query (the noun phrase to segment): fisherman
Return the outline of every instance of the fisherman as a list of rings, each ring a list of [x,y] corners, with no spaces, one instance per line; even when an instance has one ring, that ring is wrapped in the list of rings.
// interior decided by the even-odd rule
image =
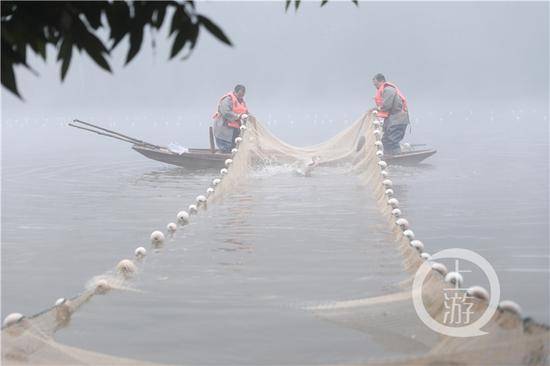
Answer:
[[[397,154],[401,151],[400,142],[404,137],[407,125],[410,123],[406,99],[396,85],[388,82],[383,74],[379,73],[373,77],[373,84],[377,90],[375,97],[376,108],[378,117],[384,119],[383,126],[383,133],[382,142],[386,153],[391,154]]]
[[[214,123],[214,135],[218,149],[223,153],[230,153],[235,146],[235,138],[239,135],[241,122],[241,116],[248,113],[247,107],[244,100],[245,90],[246,92],[245,86],[239,84],[235,86],[233,91],[226,94],[219,100],[217,112],[213,115]]]

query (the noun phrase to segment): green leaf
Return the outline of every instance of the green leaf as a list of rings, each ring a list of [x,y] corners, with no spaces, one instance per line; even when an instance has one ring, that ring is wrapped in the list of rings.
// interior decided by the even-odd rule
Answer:
[[[88,22],[93,29],[98,29],[101,25],[101,16],[103,8],[106,2],[79,2],[81,3],[76,3],[72,6],[77,6],[80,8],[80,12],[84,14]]]
[[[290,7],[291,3],[291,0],[286,0],[285,3],[285,12],[287,12],[289,7]]]
[[[101,53],[94,52],[90,52],[87,48],[86,51],[88,54],[100,67],[109,72],[111,72],[111,69],[107,61]]]
[[[180,29],[185,26],[185,23],[190,22],[190,18],[189,17],[182,6],[178,6],[176,9],[172,18],[169,35],[172,35],[176,30]]]
[[[230,46],[232,46],[232,44],[228,37],[225,34],[219,27],[207,18],[201,15],[198,15],[198,19],[200,24],[204,25],[207,30],[219,40],[224,43]]]
[[[185,31],[182,31],[178,32],[175,38],[171,51],[170,55],[170,59],[177,55],[189,40],[188,36]]]
[[[39,38],[35,38],[34,40],[29,43],[34,52],[39,55],[44,59],[42,60],[46,60],[46,42]]]
[[[166,7],[158,8],[155,14],[155,18],[152,23],[158,30],[162,26],[166,13]]]
[[[130,9],[125,1],[114,1],[107,6],[105,12],[107,17],[108,23],[110,30],[110,34],[109,39],[113,42],[110,48],[110,50],[114,49],[120,42],[125,36],[128,32],[128,29],[130,25]]]
[[[101,53],[107,53],[109,52],[107,48],[99,38],[89,31],[83,23],[79,22],[79,24],[75,24],[77,38],[76,39],[78,42],[78,39],[83,47],[92,51],[97,51]]]
[[[70,64],[71,62],[73,45],[70,37],[66,37],[61,44],[57,60],[62,60],[61,71],[61,80],[64,81]]]
[[[359,1],[357,0],[352,0],[352,4],[353,2],[358,8],[359,4]]]
[[[300,0],[295,0],[295,11],[297,11],[300,5]]]
[[[13,67],[13,63],[8,60],[8,58],[3,55],[1,62],[1,84],[5,87],[11,92],[21,99],[22,98],[17,89],[17,86]]]
[[[80,46],[78,43],[75,45],[82,47],[86,52],[96,63],[99,66],[105,70],[111,73],[111,69],[108,63],[103,54],[109,54],[106,48],[100,40],[94,35],[88,32],[85,28],[83,29],[81,28],[77,34],[81,37],[76,41],[80,41]]]
[[[321,3],[320,7],[321,6],[322,7],[328,3],[328,0],[322,0]]]
[[[72,52],[72,47],[71,47],[66,57],[63,59],[61,71],[61,79],[63,82],[65,78],[69,67],[71,62]]]
[[[143,27],[139,26],[138,28],[133,31],[130,35],[130,48],[128,52],[126,62],[125,64],[127,64],[136,56],[140,49],[142,44],[143,38]]]

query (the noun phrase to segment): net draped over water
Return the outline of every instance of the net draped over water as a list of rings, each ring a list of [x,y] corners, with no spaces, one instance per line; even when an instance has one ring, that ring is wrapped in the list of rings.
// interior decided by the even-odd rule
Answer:
[[[391,172],[384,161],[380,139],[382,133],[375,114],[366,114],[355,123],[326,142],[317,145],[299,148],[285,143],[277,138],[261,123],[251,116],[237,141],[237,148],[218,176],[214,178],[210,187],[183,213],[177,213],[179,229],[185,230],[185,224],[203,211],[228,197],[236,186],[245,186],[250,178],[250,172],[259,166],[285,164],[293,166],[305,176],[318,164],[325,166],[343,166],[358,177],[364,189],[370,192],[384,225],[381,229],[385,236],[384,250],[398,254],[403,260],[391,269],[402,271],[408,279],[397,284],[398,291],[375,297],[302,307],[312,316],[367,333],[387,349],[400,351],[398,357],[369,360],[368,365],[433,365],[442,364],[465,365],[531,365],[548,364],[550,336],[548,326],[537,323],[518,312],[512,304],[499,307],[483,330],[488,334],[478,337],[460,338],[441,335],[429,329],[419,318],[413,305],[413,277],[419,268],[430,268],[422,288],[422,302],[432,318],[442,323],[445,312],[443,290],[450,285],[444,281],[448,271],[444,266],[431,261],[427,255],[430,243],[419,244],[405,219],[407,212],[399,212],[397,198],[392,189]],[[55,341],[55,332],[70,325],[71,316],[95,296],[116,296],[117,291],[131,288],[134,272],[147,263],[143,263],[140,250],[133,259],[121,263],[115,268],[90,280],[81,294],[69,299],[60,299],[53,307],[35,315],[21,318],[15,315],[2,329],[2,359],[5,364],[95,365],[152,365],[147,362],[116,357],[67,346]],[[482,290],[473,291],[473,319],[479,318],[490,305]],[[154,233],[151,238],[152,248],[161,245],[170,232]]]

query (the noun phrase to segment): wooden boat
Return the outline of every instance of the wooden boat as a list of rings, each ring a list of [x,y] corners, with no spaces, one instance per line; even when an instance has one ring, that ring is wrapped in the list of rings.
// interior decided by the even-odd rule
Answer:
[[[421,149],[417,150],[412,150],[404,152],[394,155],[387,155],[389,154],[384,155],[384,160],[390,164],[397,165],[415,165],[420,163],[424,160],[435,154],[437,151],[434,149]]]
[[[148,158],[169,164],[192,169],[219,169],[223,167],[225,159],[230,158],[232,154],[225,154],[217,151],[213,152],[209,149],[189,149],[189,152],[185,152],[180,154],[171,151],[166,148],[156,148],[139,145],[135,145],[131,148]],[[393,165],[416,165],[436,153],[435,149],[423,149],[404,152],[396,155],[385,155],[384,160]]]
[[[172,151],[167,147],[156,145],[140,140],[131,137],[90,123],[78,120],[74,120],[69,126],[88,131],[101,135],[132,143],[132,149],[144,156],[150,159],[173,165],[191,169],[219,169],[223,167],[226,159],[231,157],[231,154],[222,153],[215,149],[212,129],[210,129],[210,149],[190,149],[186,152],[178,153]],[[385,155],[384,160],[391,164],[398,165],[413,165],[417,164],[436,153],[435,149],[414,149],[415,146],[425,146],[423,145],[413,145],[412,150],[393,155]]]
[[[226,159],[231,158],[231,154],[226,154],[215,151],[213,152],[209,149],[189,149],[189,152],[185,152],[180,154],[173,152],[166,148],[155,148],[136,144],[131,148],[146,157],[157,161],[190,169],[201,169],[222,168]]]

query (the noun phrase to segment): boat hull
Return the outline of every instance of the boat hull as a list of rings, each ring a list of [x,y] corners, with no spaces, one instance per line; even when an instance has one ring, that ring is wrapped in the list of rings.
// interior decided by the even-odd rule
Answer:
[[[166,149],[159,149],[138,145],[134,145],[132,148],[139,153],[150,159],[177,166],[183,167],[189,169],[219,169],[223,167],[226,159],[231,158],[231,154],[227,154],[216,152],[212,152],[207,149],[190,149],[189,152],[178,154]],[[415,165],[435,154],[437,150],[429,149],[423,150],[415,150],[395,155],[385,155],[384,160],[390,164],[397,165]]]
[[[177,166],[183,167],[189,169],[211,169],[222,168],[226,159],[231,157],[231,154],[225,154],[217,152],[213,153],[209,150],[205,149],[192,149],[187,153],[178,154],[166,149],[156,149],[135,145],[132,148],[139,153],[150,159]]]
[[[414,150],[394,155],[384,155],[384,159],[388,164],[399,165],[416,165],[438,152],[434,149],[424,149],[422,150]]]

